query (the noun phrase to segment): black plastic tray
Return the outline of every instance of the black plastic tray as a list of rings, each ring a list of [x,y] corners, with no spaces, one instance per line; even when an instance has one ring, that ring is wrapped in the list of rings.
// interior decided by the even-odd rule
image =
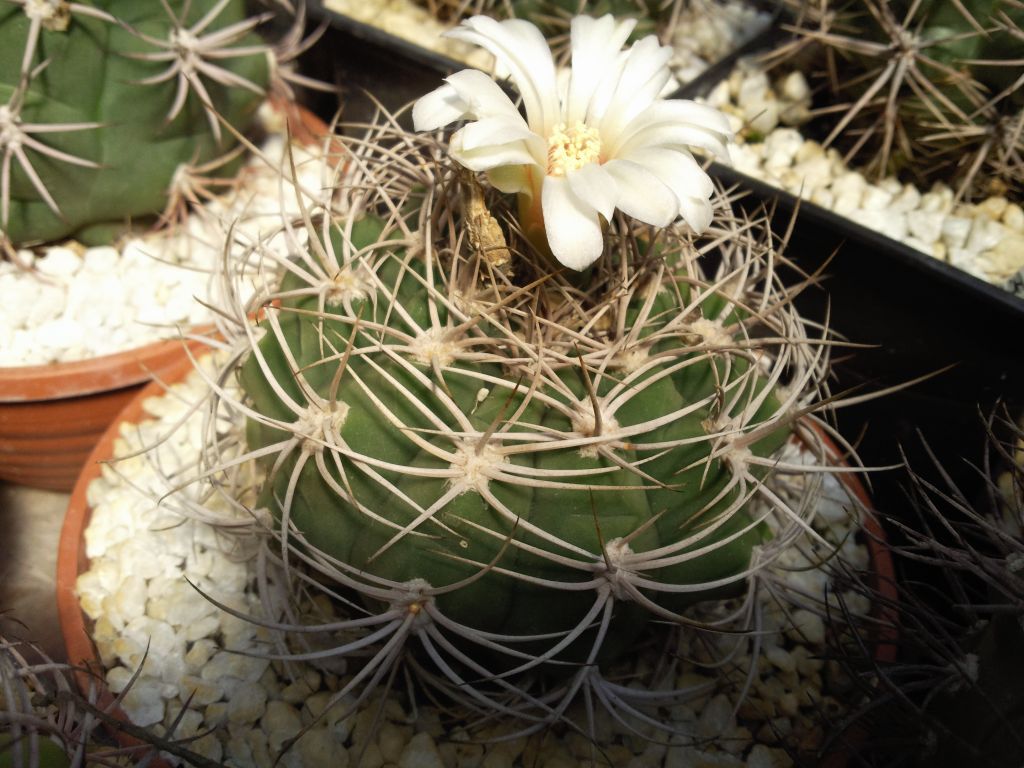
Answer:
[[[421,47],[369,25],[326,9],[322,0],[308,0],[307,11],[310,30],[322,25],[324,29],[323,39],[302,57],[301,66],[304,74],[337,86],[343,108],[343,120],[347,123],[368,121],[380,105],[394,112],[440,85],[444,77],[468,65]],[[322,116],[331,117],[339,102],[338,97],[321,95],[311,97],[310,107]],[[407,113],[404,121],[411,122]]]
[[[851,343],[871,345],[871,349],[835,349],[833,392],[853,390],[862,395],[940,371],[933,378],[896,393],[839,411],[839,427],[850,440],[861,434],[858,450],[865,463],[878,466],[899,463],[904,455],[931,479],[938,479],[921,442],[923,436],[946,470],[968,491],[981,489],[982,477],[969,464],[979,464],[986,436],[981,417],[1004,402],[1013,414],[1024,412],[1024,299],[793,194],[715,162],[709,172],[722,186],[745,192],[736,204],[751,215],[772,211],[773,228],[781,237],[796,211],[797,216],[787,253],[804,273],[824,270],[820,289],[808,289],[795,302],[805,317],[828,323],[835,332]],[[900,486],[907,479],[902,472],[874,476],[878,503],[898,508],[905,503]],[[681,95],[691,98],[704,95],[731,71],[731,66],[717,67],[684,88]]]

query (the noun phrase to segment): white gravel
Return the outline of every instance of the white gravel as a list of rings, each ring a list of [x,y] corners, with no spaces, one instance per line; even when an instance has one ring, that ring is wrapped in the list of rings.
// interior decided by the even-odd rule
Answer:
[[[706,97],[707,102],[727,113],[739,138],[730,151],[734,169],[779,187],[995,285],[1024,294],[1024,208],[1003,196],[993,196],[976,204],[956,203],[953,189],[939,182],[926,191],[891,177],[875,183],[844,162],[838,151],[804,137],[798,127],[807,121],[811,90],[801,72],[793,72],[773,82],[753,60],[742,63]]]
[[[239,185],[187,215],[184,226],[141,234],[114,246],[88,248],[72,240],[37,251],[20,250],[19,261],[35,268],[29,271],[9,261],[0,261],[0,368],[82,360],[134,348],[159,340],[178,336],[178,329],[209,323],[213,316],[199,300],[209,300],[216,263],[223,257],[225,222],[236,222],[237,248],[281,224],[282,198],[290,202],[283,209],[292,214],[298,210],[293,195],[282,195],[278,167],[285,153],[282,136],[273,134],[262,147],[271,164],[253,157],[239,175]],[[313,197],[319,194],[327,167],[317,159],[318,148],[295,148],[300,185]]]
[[[112,690],[121,691],[139,667],[143,669],[122,704],[134,722],[166,733],[191,698],[174,736],[205,734],[189,747],[228,766],[270,766],[277,749],[324,710],[332,694],[349,679],[344,662],[327,667],[270,662],[257,656],[271,648],[272,633],[219,610],[187,582],[233,608],[259,616],[253,555],[261,544],[250,516],[251,495],[241,495],[242,506],[231,506],[215,492],[204,503],[205,515],[221,524],[219,528],[178,513],[174,495],[160,504],[153,502],[192,471],[203,435],[201,416],[193,414],[180,426],[190,403],[208,392],[202,378],[195,373],[164,396],[145,403],[152,420],[121,426],[114,454],[124,458],[105,466],[87,492],[93,515],[84,540],[91,565],[76,584],[83,610],[95,623],[94,635]],[[827,686],[838,672],[822,659],[826,629],[817,613],[797,607],[790,620],[763,589],[761,600],[764,622],[763,649],[748,697],[738,704],[734,693],[742,686],[750,660],[744,651],[734,659],[736,672],[723,676],[689,661],[677,669],[676,685],[710,684],[706,697],[671,707],[670,720],[683,733],[670,744],[640,738],[609,717],[598,714],[603,751],[613,765],[633,768],[701,765],[785,768],[791,764],[784,748],[813,744],[821,735],[812,718],[817,706],[838,707]],[[333,707],[281,760],[288,768],[354,764],[361,753],[363,766],[502,768],[520,764],[564,767],[587,764],[593,756],[588,740],[572,732],[561,738],[518,738],[485,747],[479,743],[509,732],[510,724],[489,725],[482,733],[440,724],[450,717],[429,705],[407,710],[396,695],[385,700],[380,721],[375,703],[345,717],[344,706]],[[867,551],[848,535],[851,516],[839,483],[827,475],[818,521],[828,541],[842,542],[841,555],[857,568],[867,566]],[[830,581],[823,571],[805,567],[824,552],[811,545],[804,556],[792,548],[774,570],[779,584],[821,599]],[[720,650],[737,641],[730,635],[686,635],[677,651],[681,658],[710,662],[715,645]],[[652,668],[658,657],[649,653],[625,661],[617,672],[628,674]],[[737,607],[717,602],[694,618],[712,620]],[[847,594],[849,604],[857,613],[869,610],[864,600]],[[240,426],[224,422],[217,431],[224,437]],[[246,488],[256,484],[252,471],[239,479]],[[147,454],[133,455],[142,446],[155,446]],[[333,607],[320,603],[328,621]],[[224,533],[227,524],[238,526],[236,533]],[[199,498],[200,489],[191,488],[189,498]]]
[[[740,0],[692,0],[685,4],[673,29],[671,40],[666,41],[674,47],[674,54],[670,64],[678,85],[694,79],[710,66],[765,30],[770,24],[772,15]]]

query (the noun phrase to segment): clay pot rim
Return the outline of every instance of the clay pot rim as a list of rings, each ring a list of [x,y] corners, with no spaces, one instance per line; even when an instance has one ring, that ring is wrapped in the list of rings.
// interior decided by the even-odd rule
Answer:
[[[154,341],[140,346],[80,360],[28,366],[0,367],[0,403],[32,402],[75,397],[139,384],[151,378],[150,363],[170,355],[179,355],[184,348],[197,344],[189,338],[194,335],[181,332],[178,337]]]
[[[195,367],[191,360],[184,359],[170,371],[165,381],[152,381],[141,389],[110,425],[92,451],[74,486],[60,534],[57,561],[56,593],[59,619],[68,662],[76,668],[76,678],[81,691],[100,688],[100,706],[112,704],[113,698],[103,682],[103,669],[87,625],[87,621],[75,591],[75,584],[86,563],[84,533],[93,512],[88,502],[88,487],[102,472],[102,465],[112,456],[114,441],[119,438],[122,423],[137,423],[151,418],[143,408],[149,398],[164,394],[170,385],[184,379]],[[878,663],[892,662],[896,658],[898,647],[897,603],[898,597],[893,560],[884,530],[873,511],[866,488],[856,474],[844,473],[838,477],[863,505],[862,529],[867,537],[866,545],[870,554],[869,584],[882,598],[871,613],[879,626],[873,639],[875,650],[874,657]],[[807,422],[824,443],[828,454],[841,462],[843,454],[818,424]],[[846,754],[842,751],[825,753],[823,759],[829,768],[843,768],[847,763]],[[124,745],[148,749],[148,745],[120,732],[118,737]],[[866,738],[866,734],[857,732],[857,724],[846,735],[855,743]],[[127,715],[117,707],[112,714],[127,722]],[[158,758],[153,764],[156,768],[167,768]]]

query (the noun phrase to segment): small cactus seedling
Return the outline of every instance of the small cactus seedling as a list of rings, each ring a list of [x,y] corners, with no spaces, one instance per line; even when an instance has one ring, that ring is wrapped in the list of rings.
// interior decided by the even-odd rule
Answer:
[[[215,159],[229,153],[237,140],[222,122],[241,132],[248,130],[273,78],[280,75],[271,48],[254,32],[267,16],[247,16],[241,0],[178,0],[170,1],[107,0],[89,5],[61,0],[3,0],[0,7],[0,227],[5,243],[16,246],[72,236],[84,240],[106,240],[120,226],[173,209],[179,199],[189,197],[173,186],[189,168],[213,167]]]
[[[848,158],[880,176],[901,171],[918,177],[916,181],[954,180],[960,195],[1019,194],[1024,173],[1024,62],[1019,54],[1024,36],[1024,6],[1015,0],[912,1],[888,2],[873,0],[789,2],[796,20],[790,25],[796,38],[773,53],[772,62],[785,62],[817,75],[830,100],[820,111],[834,117],[824,144],[836,144]]]
[[[450,144],[439,134],[407,134],[390,115],[352,144],[338,201],[283,226],[288,256],[257,245],[239,275],[260,264],[283,274],[276,290],[224,309],[224,328],[236,352],[215,385],[221,401],[246,415],[248,458],[259,458],[268,474],[256,515],[275,532],[271,549],[295,595],[322,589],[349,617],[319,628],[335,634],[338,646],[300,658],[365,656],[364,664],[337,696],[363,699],[404,660],[423,682],[479,712],[523,718],[529,731],[561,719],[578,694],[621,713],[697,691],[637,692],[603,675],[653,623],[693,624],[686,611],[697,601],[751,593],[777,555],[808,530],[815,509],[809,497],[782,498],[765,482],[772,474],[807,471],[777,453],[795,432],[820,447],[802,417],[816,409],[828,360],[828,340],[812,340],[773,270],[781,257],[761,225],[730,216],[719,199],[719,222],[702,219],[703,186],[679,184],[696,227],[673,221],[684,203],[676,202],[666,225],[649,226],[614,210],[615,205],[653,216],[626,188],[631,179],[669,205],[670,187],[656,188],[670,167],[699,182],[683,158],[643,174],[658,139],[680,155],[688,144],[716,143],[713,129],[687,124],[688,105],[659,101],[639,77],[658,81],[665,58],[642,43],[617,58],[626,30],[605,19],[577,24],[603,42],[580,40],[580,56],[598,56],[614,86],[591,82],[593,100],[572,129],[606,150],[571,159],[564,129],[553,128],[548,177],[517,189],[527,201],[585,173],[623,173],[622,191],[600,220],[583,215],[573,225],[598,234],[598,251],[578,273],[555,264],[566,251],[552,233],[565,211],[543,205],[550,251],[509,199],[449,163]],[[539,139],[489,122],[488,109],[516,120],[478,73],[467,74],[477,86],[458,93],[475,106],[480,134],[463,128],[460,149],[481,162],[485,131],[532,145]],[[441,89],[417,115],[456,119],[460,102]],[[529,35],[510,55],[528,56],[541,36],[518,22],[491,30],[494,37]],[[551,93],[525,92],[528,112],[557,105]],[[512,145],[494,157],[534,166]],[[213,472],[239,465],[210,454],[203,463]],[[511,184],[513,170],[490,167],[491,179]],[[598,100],[610,92],[614,99],[602,124]],[[517,69],[523,90],[539,82]],[[243,396],[226,386],[237,373]],[[583,168],[602,159],[605,170]],[[638,122],[620,125],[626,111]]]

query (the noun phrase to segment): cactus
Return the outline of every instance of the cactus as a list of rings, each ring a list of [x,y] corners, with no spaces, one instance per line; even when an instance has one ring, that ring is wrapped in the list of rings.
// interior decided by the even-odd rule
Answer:
[[[907,464],[907,507],[885,519],[892,534],[894,563],[902,574],[898,584],[886,585],[896,599],[885,608],[900,636],[900,657],[882,664],[867,655],[868,649],[856,642],[845,643],[834,655],[865,693],[863,708],[842,724],[857,720],[872,736],[858,762],[866,765],[991,766],[997,768],[1019,766],[1024,758],[1024,661],[1019,650],[1024,639],[1024,420],[1005,403],[985,418],[986,445],[973,465],[983,487],[968,490],[924,443],[927,466]],[[877,604],[882,598],[876,587],[861,584],[862,594]]]
[[[309,443],[279,462],[266,501],[316,549],[373,579],[438,591],[436,610],[476,631],[514,636],[583,632],[594,606],[628,594],[647,609],[620,608],[608,626],[609,635],[626,642],[643,627],[645,613],[670,617],[717,582],[734,583],[749,567],[752,547],[765,542],[764,525],[743,512],[743,502],[765,473],[759,465],[790,433],[772,385],[745,356],[720,355],[700,340],[703,332],[716,343],[735,344],[729,329],[743,328],[744,318],[728,295],[690,286],[678,268],[662,267],[666,256],[650,254],[645,265],[627,267],[631,284],[613,309],[618,269],[578,298],[581,315],[537,329],[522,300],[542,301],[536,316],[555,318],[565,297],[551,285],[534,293],[509,289],[499,302],[478,297],[474,315],[459,308],[450,292],[453,266],[427,262],[382,235],[383,222],[368,214],[351,233],[351,246],[367,254],[358,265],[376,284],[337,308],[292,279],[283,282],[280,313],[242,369],[241,382],[261,418],[250,421],[249,444],[254,450],[302,439],[346,446],[346,453],[324,451],[323,466],[311,460]],[[603,317],[614,326],[598,339],[580,337]],[[653,596],[641,596],[647,580]]]
[[[271,249],[255,248],[252,264],[277,265],[286,277],[260,303],[236,306],[235,355],[218,381],[228,382],[236,371],[245,397],[222,396],[246,414],[248,455],[261,458],[268,476],[257,509],[267,509],[275,534],[273,549],[295,590],[322,589],[352,609],[336,648],[318,657],[370,650],[371,659],[339,696],[367,690],[402,658],[430,685],[473,707],[523,717],[532,729],[557,719],[582,687],[624,703],[631,693],[601,676],[655,622],[687,623],[686,610],[698,601],[735,597],[757,587],[759,575],[806,526],[813,504],[779,499],[763,483],[772,472],[801,471],[778,458],[777,450],[794,433],[809,434],[797,417],[814,408],[828,346],[812,344],[771,266],[779,254],[753,224],[727,217],[700,242],[684,227],[650,230],[616,217],[605,258],[582,276],[555,270],[514,226],[504,228],[500,246],[485,247],[471,211],[493,223],[512,221],[515,203],[448,167],[443,141],[403,133],[388,120],[354,146],[337,211],[310,211],[302,227],[287,223],[290,259],[280,260]],[[542,697],[524,681],[540,673],[554,681]],[[722,263],[706,277],[697,258],[704,252]],[[263,317],[256,328],[245,319],[255,311]]]
[[[176,203],[173,183],[187,167],[207,167],[236,144],[234,134],[222,127],[222,120],[242,132],[249,130],[273,74],[270,48],[253,32],[265,17],[246,17],[242,0],[187,0],[167,1],[107,0],[88,5],[57,0],[6,0],[0,6],[0,134],[0,229],[8,242],[17,246],[73,236],[86,241],[109,240],[113,231],[133,220],[153,217]]]
[[[773,64],[786,64],[817,75],[829,95],[820,112],[831,116],[824,145],[835,144],[853,161],[880,177],[890,173],[905,173],[924,183],[953,180],[960,196],[971,197],[990,194],[1020,194],[1024,170],[1022,134],[1024,98],[1024,64],[1018,55],[1024,34],[1024,8],[1014,0],[966,0],[962,2],[850,0],[846,2],[787,0],[795,18],[790,27],[796,37],[769,56]]]
[[[115,708],[131,688],[131,684],[116,698],[100,690],[100,686],[81,668],[49,659],[37,646],[8,636],[0,631],[0,768],[67,768],[76,766],[137,764],[151,761],[159,752],[179,758],[191,765],[208,767],[216,764],[189,750],[190,740],[175,737],[173,727],[164,735],[133,725],[116,717]],[[112,743],[111,736],[117,737],[121,744]]]
[[[240,257],[224,259],[219,326],[230,354],[214,377],[207,447],[197,466],[234,504],[254,461],[264,470],[250,520],[267,535],[260,581],[268,626],[297,630],[299,651],[284,637],[274,658],[320,661],[340,657],[350,673],[332,701],[360,705],[402,665],[428,690],[486,716],[520,718],[529,732],[569,718],[567,708],[579,697],[661,726],[651,708],[707,690],[634,691],[615,679],[614,666],[634,650],[640,637],[669,625],[714,630],[757,629],[760,615],[751,598],[759,588],[781,593],[770,570],[799,538],[832,549],[811,527],[820,475],[782,452],[796,435],[823,459],[828,453],[812,427],[825,392],[830,341],[825,330],[811,332],[792,304],[802,285],[783,288],[775,267],[785,261],[766,221],[734,216],[722,192],[705,220],[700,214],[713,188],[685,147],[718,148],[718,119],[694,105],[656,98],[664,55],[651,40],[615,58],[629,27],[608,19],[575,21],[572,29],[597,36],[576,46],[609,64],[591,85],[610,115],[635,114],[620,134],[612,117],[602,125],[598,108],[580,111],[571,129],[588,140],[572,143],[553,126],[547,177],[538,185],[508,189],[515,173],[537,173],[533,158],[511,153],[516,167],[490,167],[490,179],[454,163],[456,139],[434,129],[462,109],[443,87],[418,101],[420,134],[402,129],[402,115],[384,114],[349,142],[334,176],[322,182],[336,197],[297,195],[303,210]],[[556,228],[557,207],[526,224],[522,196],[543,196],[590,161],[611,175],[615,162],[639,166],[663,136],[686,180],[637,184],[576,224],[597,238],[600,252],[567,270],[556,263],[561,249],[541,241]],[[496,30],[524,32],[535,81],[520,73],[520,89],[544,77],[534,55],[545,40],[519,21]],[[482,102],[518,121],[494,82],[472,71]],[[642,224],[644,195],[651,196],[661,183],[668,223]],[[220,437],[222,408],[245,418],[245,446],[236,455],[233,432]],[[727,600],[710,626],[691,617],[695,603]],[[202,493],[182,493],[175,500],[202,516]],[[488,136],[463,132],[461,149],[478,152]],[[526,109],[560,104],[534,87]],[[784,473],[802,476],[790,494],[772,489]],[[255,275],[261,290],[251,299],[243,288]],[[601,143],[603,155],[571,155]],[[476,112],[483,129],[495,129],[484,110]],[[338,611],[317,627],[302,622]],[[282,188],[295,176],[286,165]]]

